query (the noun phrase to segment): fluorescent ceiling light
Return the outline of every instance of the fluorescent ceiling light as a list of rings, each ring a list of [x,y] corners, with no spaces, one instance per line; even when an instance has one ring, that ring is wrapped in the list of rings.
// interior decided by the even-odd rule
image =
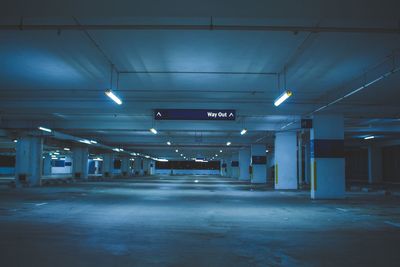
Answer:
[[[120,152],[120,149],[118,148],[114,148],[113,151]]]
[[[16,139],[14,139],[13,142],[16,143],[19,141]]]
[[[247,129],[242,129],[240,133],[241,135],[245,135],[247,133]]]
[[[171,145],[171,142],[169,141],[167,141],[167,145],[171,146],[169,145]]]
[[[44,131],[48,132],[52,132],[52,130],[44,127],[38,127],[38,129]]]
[[[183,154],[180,154],[180,156],[183,156]]]
[[[152,129],[148,129],[154,134],[157,134],[158,133],[156,129],[154,128],[150,128]]]
[[[287,90],[275,100],[274,104],[275,106],[279,106],[281,104],[286,100],[292,95],[292,92],[288,90]]]
[[[54,155],[60,155],[60,153],[58,152],[53,152]]]
[[[90,143],[95,144],[97,144],[97,141],[91,140],[90,139]]]
[[[267,149],[266,152],[267,153],[270,151]]]
[[[70,148],[64,148],[65,151],[70,151]]]
[[[79,142],[87,144],[92,144],[89,140],[83,139],[84,140],[79,140]]]
[[[145,158],[150,158],[150,156],[146,155]]]
[[[224,151],[221,150],[218,152],[222,153]]]
[[[176,149],[175,152],[178,153],[179,151],[180,150]]]
[[[215,154],[215,157],[218,157],[218,154]]]
[[[162,162],[168,162],[168,160],[166,159],[157,159],[157,161]]]
[[[232,145],[231,144],[231,142],[229,141],[225,144],[228,146]]]
[[[125,150],[121,148],[118,150],[121,151],[121,152]]]
[[[105,93],[106,95],[119,105],[123,104],[122,103],[122,101],[111,91],[113,90],[106,90]]]
[[[98,157],[93,159],[95,161],[103,161],[103,159]]]
[[[373,139],[376,137],[372,136],[368,136],[363,138],[366,140]]]

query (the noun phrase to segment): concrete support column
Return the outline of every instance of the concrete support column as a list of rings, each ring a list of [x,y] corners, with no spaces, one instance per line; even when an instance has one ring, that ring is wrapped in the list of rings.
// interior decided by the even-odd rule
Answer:
[[[234,178],[238,179],[239,177],[240,172],[239,167],[239,156],[237,152],[235,152],[232,156],[231,166],[232,168],[231,172],[231,177]]]
[[[139,157],[137,157],[136,159],[135,157],[134,165],[135,175],[143,176],[144,172],[143,171],[143,159]]]
[[[72,167],[73,171],[72,171],[74,178],[82,179],[83,180],[87,180],[88,178],[88,148],[86,147],[74,147],[73,150]]]
[[[46,153],[44,156],[43,163],[43,174],[44,176],[48,176],[52,174],[52,161],[50,153]]]
[[[155,162],[156,161],[152,160],[150,162],[150,175],[155,175]]]
[[[253,144],[255,145],[251,145],[251,164],[252,170],[251,179],[251,183],[266,183],[266,149],[265,145]]]
[[[112,153],[107,153],[102,155],[103,160],[102,167],[102,176],[105,178],[111,178],[113,177],[114,165],[114,154]]]
[[[339,199],[345,197],[345,170],[344,147],[344,120],[342,115],[315,115],[313,118],[313,128],[310,135],[311,143],[311,199]]]
[[[99,174],[100,165],[100,161],[96,160],[94,162],[95,168],[95,172],[93,173],[97,175],[98,174]]]
[[[220,175],[223,177],[227,176],[226,175],[226,164],[222,158],[220,161]]]
[[[383,182],[382,181],[383,175],[382,163],[383,165],[382,158],[382,149],[383,148],[371,145],[368,148],[368,180],[370,184]]]
[[[231,162],[232,164],[231,157],[232,156],[227,156],[225,160],[227,165],[226,177],[232,177],[232,169]]]
[[[17,187],[23,183],[29,186],[41,186],[42,164],[43,140],[39,137],[27,136],[19,139],[16,145],[16,157],[15,178],[15,182]]]
[[[150,159],[146,158],[144,158],[143,161],[143,175],[148,176],[150,175]]]
[[[305,183],[309,185],[311,181],[311,167],[310,148],[310,143],[309,136],[307,136],[307,138],[305,141],[304,148],[305,164],[304,168],[306,169],[304,171],[305,175],[304,179]]]
[[[130,158],[128,157],[122,157],[121,160],[121,175],[124,177],[126,177],[130,176]]]
[[[282,132],[276,133],[275,144],[275,189],[298,189],[297,168],[297,136],[296,132]]]
[[[250,148],[245,148],[240,150],[239,151],[239,172],[240,170],[239,176],[239,180],[246,181],[250,180],[250,176],[249,169],[251,161],[251,155]]]
[[[303,135],[300,131],[297,136],[297,168],[298,184],[300,187],[302,186],[304,182],[303,171],[303,163],[304,159],[303,158]]]

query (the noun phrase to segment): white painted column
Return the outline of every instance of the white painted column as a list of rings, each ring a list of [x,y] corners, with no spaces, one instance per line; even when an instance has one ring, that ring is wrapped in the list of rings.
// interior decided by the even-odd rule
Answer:
[[[155,174],[155,161],[154,160],[150,160],[150,169],[149,167],[150,173],[148,174],[153,175]]]
[[[42,167],[42,163],[43,141],[40,137],[29,136],[19,138],[16,147],[16,158],[15,177],[15,181],[17,188],[23,183],[29,186],[41,186]]]
[[[88,178],[88,148],[86,147],[77,146],[72,149],[73,154],[72,161],[72,171],[74,178],[82,179],[83,180],[87,180]]]
[[[368,180],[370,184],[383,182],[382,181],[383,177],[383,173],[382,164],[383,164],[382,159],[382,148],[377,146],[371,145],[368,148]]]
[[[250,180],[250,176],[249,169],[251,161],[251,153],[250,148],[244,148],[239,150],[239,169],[240,171],[239,176],[239,180],[246,181]]]
[[[227,168],[226,178],[227,177],[232,177],[232,169],[231,162],[232,164],[231,156],[227,156],[225,160],[226,160]]]
[[[143,176],[142,160],[143,160],[142,158],[138,157],[136,157],[134,163],[134,165],[135,175],[142,176]]]
[[[232,154],[232,160],[231,165],[232,169],[231,173],[232,171],[231,177],[237,179],[239,178],[240,171],[239,170],[239,156],[237,152],[236,152]]]
[[[311,199],[340,199],[345,197],[345,170],[344,147],[344,120],[342,115],[315,115],[313,118],[313,128],[310,135],[311,143]]]
[[[124,177],[126,177],[130,176],[130,158],[128,157],[122,157],[121,160],[121,175]]]
[[[298,189],[297,168],[297,136],[296,132],[279,132],[281,133],[276,133],[275,144],[275,189]]]
[[[44,156],[43,163],[43,174],[44,176],[48,176],[52,174],[52,161],[50,153],[46,153]]]
[[[252,168],[251,183],[266,183],[266,149],[265,145],[253,144],[255,145],[251,145],[251,164]]]
[[[113,177],[114,165],[114,154],[112,153],[107,153],[102,155],[103,160],[102,165],[102,176],[105,178],[111,178]]]
[[[225,167],[227,165],[223,165],[225,164],[223,159],[221,159],[220,162],[220,174],[223,178],[226,174]]]
[[[310,148],[310,142],[309,137],[308,137],[305,142],[304,146],[305,164],[304,169],[305,167],[305,178],[304,176],[305,183],[309,185],[311,181],[311,165]]]

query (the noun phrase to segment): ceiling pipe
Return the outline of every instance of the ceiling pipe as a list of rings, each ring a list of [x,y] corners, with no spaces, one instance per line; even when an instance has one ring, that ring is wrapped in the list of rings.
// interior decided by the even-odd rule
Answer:
[[[119,24],[112,25],[108,24],[88,25],[78,24],[80,25],[66,24],[56,25],[44,24],[40,25],[12,24],[0,24],[0,30],[18,30],[16,31],[27,30],[31,31],[34,30],[53,30],[59,32],[59,31],[74,30],[84,31],[93,30],[177,30],[214,31],[259,31],[282,32],[291,32],[296,34],[300,32],[325,33],[356,33],[379,34],[400,34],[400,28],[366,27],[323,27],[315,26],[311,27],[307,26],[286,26],[264,25],[213,25],[212,29],[209,25],[178,25],[174,24],[166,25],[159,25],[153,24],[149,25],[127,24]]]

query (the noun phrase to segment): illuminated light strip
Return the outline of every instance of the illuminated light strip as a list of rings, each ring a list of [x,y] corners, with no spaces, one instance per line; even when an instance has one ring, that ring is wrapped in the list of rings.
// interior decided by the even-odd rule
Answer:
[[[315,110],[308,115],[318,112],[326,108],[339,102],[352,95],[357,93],[370,86],[387,77],[399,71],[400,71],[400,68],[397,68],[390,71],[369,82],[343,96]]]
[[[105,93],[106,95],[119,105],[123,104],[122,103],[122,101],[110,90],[106,90]]]
[[[283,94],[278,97],[274,102],[274,104],[276,107],[280,105],[289,98],[292,94],[292,92],[288,90],[286,90]]]
[[[39,126],[41,127],[38,127],[38,129],[46,132],[52,132],[52,130],[48,128],[43,127]]]

